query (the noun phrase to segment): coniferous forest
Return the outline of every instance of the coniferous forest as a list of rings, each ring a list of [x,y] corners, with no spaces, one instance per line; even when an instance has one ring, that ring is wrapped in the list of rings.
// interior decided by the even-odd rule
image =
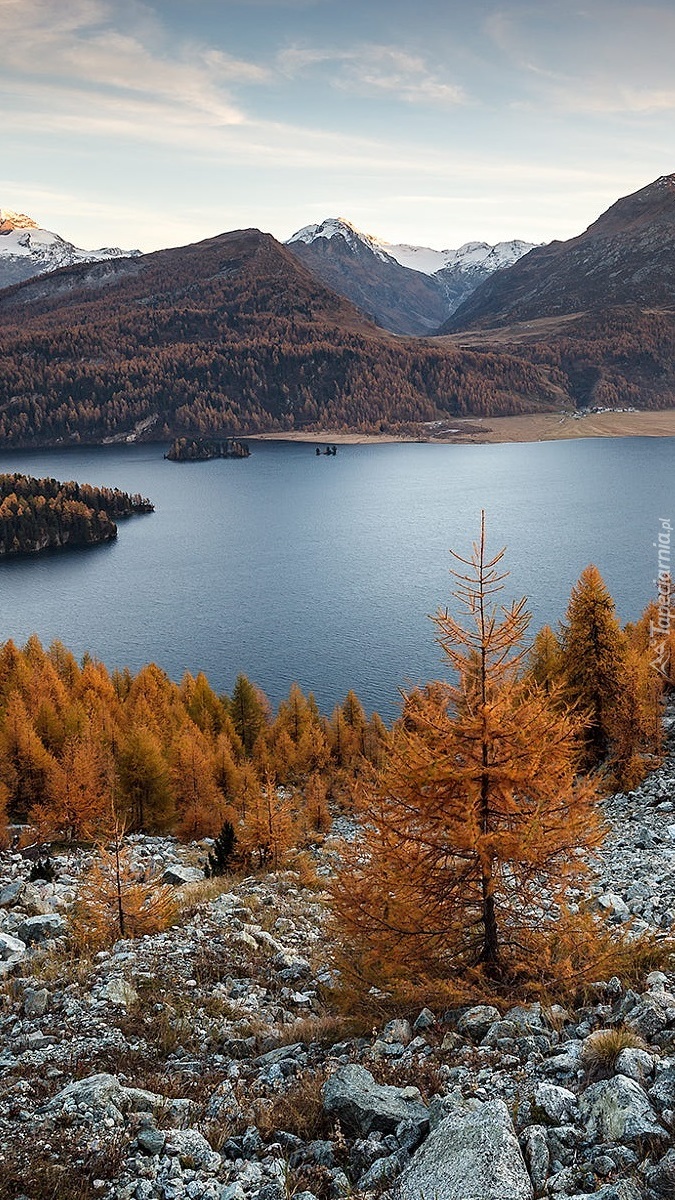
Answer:
[[[98,488],[72,481],[64,483],[49,478],[37,479],[20,474],[0,474],[0,557],[21,554],[31,554],[50,550],[94,545],[117,538],[116,520],[154,511],[151,502],[138,494],[130,495],[117,489]]]
[[[0,809],[4,823],[27,827],[23,836],[68,845],[104,842],[122,829],[128,832],[171,833],[186,841],[218,837],[209,869],[262,869],[277,868],[323,839],[336,813],[346,812],[360,824],[361,837],[345,851],[330,891],[348,959],[342,965],[343,978],[406,991],[406,979],[459,980],[499,987],[534,970],[552,984],[571,980],[591,944],[608,956],[614,950],[593,923],[567,912],[567,889],[587,876],[589,855],[603,840],[599,800],[609,789],[632,789],[661,761],[663,696],[675,685],[675,639],[670,631],[656,671],[652,638],[657,606],[651,605],[636,624],[621,628],[605,584],[594,565],[582,572],[557,633],[545,626],[529,641],[525,600],[502,609],[495,598],[503,589],[502,554],[487,561],[482,535],[470,559],[458,561],[458,618],[441,609],[434,621],[448,676],[406,694],[400,717],[389,730],[376,714],[368,717],[353,691],[327,716],[294,684],[275,714],[257,686],[240,674],[231,695],[218,695],[203,674],[174,683],[157,665],[111,673],[88,655],[81,663],[58,641],[46,650],[34,636],[21,650],[9,640],[0,651]],[[532,919],[542,885],[556,898],[555,930]]]

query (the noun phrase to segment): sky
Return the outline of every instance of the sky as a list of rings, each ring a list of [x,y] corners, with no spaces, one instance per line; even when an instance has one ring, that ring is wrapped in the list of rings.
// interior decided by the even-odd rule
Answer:
[[[336,215],[388,241],[450,249],[470,240],[497,241],[516,237],[537,242],[577,235],[615,200],[674,170],[675,88],[675,6],[672,0],[626,3],[622,0],[539,0],[535,3],[493,0],[61,0],[0,0],[0,208],[16,209],[85,248],[116,245],[146,251],[200,240],[231,229],[255,226],[284,240],[302,226]]]

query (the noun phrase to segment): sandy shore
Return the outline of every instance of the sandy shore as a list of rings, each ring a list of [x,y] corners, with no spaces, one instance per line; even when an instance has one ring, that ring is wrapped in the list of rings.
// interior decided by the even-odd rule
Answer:
[[[543,413],[509,417],[460,419],[420,426],[418,432],[393,435],[388,434],[376,435],[330,431],[274,433],[250,436],[264,440],[279,440],[324,444],[369,444],[429,441],[449,444],[529,442],[595,437],[675,437],[675,409],[661,411],[592,413],[582,416],[560,413]]]

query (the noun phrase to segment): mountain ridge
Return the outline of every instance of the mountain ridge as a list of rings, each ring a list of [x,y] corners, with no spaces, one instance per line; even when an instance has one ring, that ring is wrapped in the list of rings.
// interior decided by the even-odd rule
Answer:
[[[427,247],[388,243],[358,229],[346,219],[331,217],[319,224],[306,226],[296,232],[285,244],[322,281],[351,300],[383,327],[396,334],[424,336],[435,331],[485,278],[516,261],[534,245],[517,239],[492,245],[482,242],[469,242],[455,250],[438,251]]]
[[[105,261],[117,258],[140,256],[140,250],[127,251],[117,247],[106,247],[90,251],[81,249],[57,234],[43,228],[30,216],[7,208],[0,208],[0,289],[20,283],[39,275],[66,267],[88,262]]]

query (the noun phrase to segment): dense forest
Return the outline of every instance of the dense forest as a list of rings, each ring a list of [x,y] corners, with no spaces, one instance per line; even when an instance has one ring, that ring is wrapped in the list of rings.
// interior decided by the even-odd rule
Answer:
[[[64,483],[49,478],[37,479],[20,474],[0,474],[0,557],[71,547],[94,545],[117,538],[117,527],[113,518],[126,518],[135,514],[153,512],[153,504],[138,494],[130,495],[117,489],[99,488],[71,481]]]
[[[560,381],[557,372],[502,353],[482,353],[391,336],[368,322],[354,307],[319,284],[293,256],[269,236],[249,231],[223,236],[198,245],[119,262],[69,268],[5,291],[0,299],[0,434],[9,445],[121,439],[143,421],[151,425],[151,437],[168,440],[175,436],[219,437],[246,432],[318,427],[375,430],[452,415],[504,415],[560,406]]]

